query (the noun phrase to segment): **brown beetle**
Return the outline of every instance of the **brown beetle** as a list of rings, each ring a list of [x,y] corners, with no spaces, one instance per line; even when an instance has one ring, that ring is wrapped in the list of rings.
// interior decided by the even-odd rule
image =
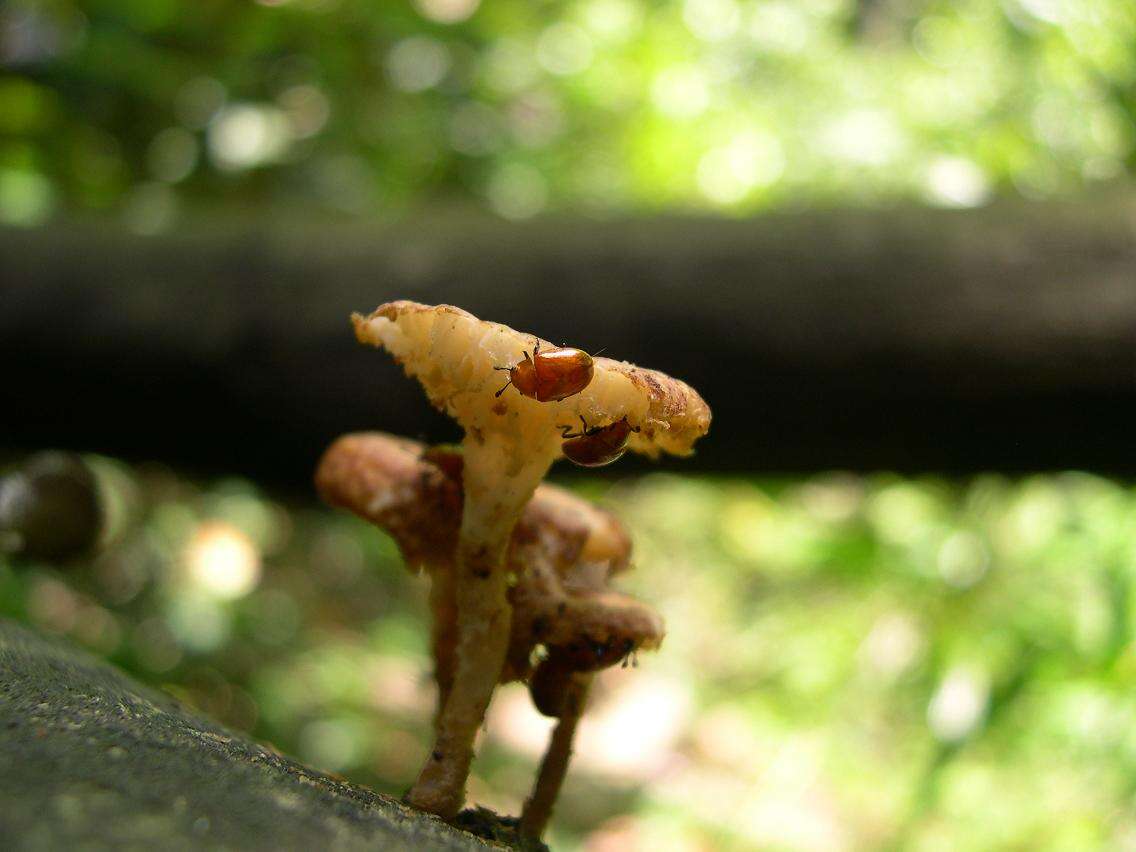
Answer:
[[[496,367],[495,369],[509,371],[509,381],[494,395],[498,397],[512,384],[523,395],[542,402],[562,400],[584,390],[592,380],[594,373],[593,358],[585,351],[569,347],[556,347],[542,351],[537,341],[531,357],[526,350],[524,359],[511,367]]]
[[[630,426],[626,417],[602,427],[589,427],[581,415],[582,432],[572,433],[570,427],[562,425],[562,451],[569,460],[580,466],[591,467],[604,466],[617,460],[624,454],[630,434],[640,430]]]

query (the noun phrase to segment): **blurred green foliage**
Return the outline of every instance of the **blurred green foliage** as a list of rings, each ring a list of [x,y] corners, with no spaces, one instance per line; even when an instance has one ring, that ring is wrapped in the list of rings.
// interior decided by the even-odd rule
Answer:
[[[458,0],[375,3],[368,0],[197,0],[9,0],[0,9],[0,222],[35,224],[58,214],[111,213],[143,233],[169,228],[185,210],[222,201],[238,211],[260,205],[370,217],[395,213],[417,203],[483,202],[507,218],[564,208],[623,212],[706,207],[739,212],[804,203],[870,203],[903,197],[946,206],[973,206],[1002,191],[1041,198],[1131,174],[1136,104],[1136,6],[1129,0]]]
[[[600,850],[1130,848],[1136,841],[1136,550],[1136,488],[1095,476],[1069,473],[1013,479],[990,474],[963,481],[835,474],[788,480],[653,476],[610,484],[580,483],[583,492],[615,509],[632,528],[637,551],[624,586],[662,610],[670,631],[661,651],[601,677],[556,819],[552,848]],[[131,467],[93,458],[110,509],[107,541],[97,558],[69,568],[0,562],[0,612],[77,641],[219,718],[323,768],[397,795],[409,785],[428,746],[431,705],[424,580],[407,575],[389,538],[356,518],[312,505],[277,501],[242,480],[196,485],[159,466]],[[530,784],[549,724],[530,709],[525,691],[513,685],[498,692],[469,787],[474,800],[516,814]]]

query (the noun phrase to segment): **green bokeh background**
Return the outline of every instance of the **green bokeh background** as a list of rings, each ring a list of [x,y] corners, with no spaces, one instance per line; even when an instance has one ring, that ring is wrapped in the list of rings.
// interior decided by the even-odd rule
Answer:
[[[804,204],[916,200],[944,206],[974,206],[999,193],[1043,198],[1125,178],[1132,168],[1136,95],[1136,8],[1127,0],[500,0],[423,0],[377,4],[364,0],[199,0],[10,0],[0,12],[0,221],[31,224],[61,215],[112,214],[145,233],[172,228],[186,214],[216,205],[281,205],[309,214],[374,218],[425,205],[483,204],[511,219],[567,208],[597,212],[708,209],[737,213]]]
[[[1136,647],[1133,643],[1136,489],[1100,477],[1070,473],[1013,479],[991,474],[962,481],[842,474],[775,480],[662,475],[575,487],[618,512],[633,530],[637,555],[623,586],[660,608],[669,634],[660,652],[602,676],[551,836],[556,849],[851,849],[1126,848],[1136,837],[1132,803],[1136,770]],[[424,579],[409,576],[387,536],[353,517],[307,504],[276,501],[239,479],[196,485],[159,466],[133,467],[94,458],[112,513],[106,548],[92,563],[72,569],[0,564],[0,598],[6,614],[71,638],[228,723],[318,766],[393,794],[404,792],[428,746],[431,707]],[[470,786],[474,800],[515,814],[528,791],[548,724],[530,708],[525,690],[513,685],[498,692]],[[201,572],[202,541],[241,541],[238,556],[209,553],[228,572]]]

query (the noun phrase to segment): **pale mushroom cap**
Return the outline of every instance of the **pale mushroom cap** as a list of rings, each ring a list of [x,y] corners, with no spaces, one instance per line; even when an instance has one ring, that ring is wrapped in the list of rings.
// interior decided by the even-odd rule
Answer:
[[[662,373],[606,358],[595,358],[593,381],[581,392],[558,402],[538,402],[510,388],[499,399],[493,396],[504,382],[505,374],[493,368],[514,366],[538,342],[543,349],[555,347],[552,343],[499,324],[480,320],[462,309],[447,305],[428,306],[406,300],[384,304],[367,317],[355,313],[352,318],[359,341],[387,349],[423,387],[434,405],[455,418],[468,432],[477,435],[501,430],[531,441],[534,447],[547,445],[563,424],[576,428],[582,416],[592,426],[603,426],[626,417],[631,426],[640,430],[630,437],[628,448],[653,457],[664,451],[678,456],[691,453],[694,442],[708,431],[711,418],[709,407],[691,387]]]

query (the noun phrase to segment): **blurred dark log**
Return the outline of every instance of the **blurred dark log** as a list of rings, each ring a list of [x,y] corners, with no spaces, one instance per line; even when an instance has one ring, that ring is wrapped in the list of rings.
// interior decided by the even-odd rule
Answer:
[[[195,714],[165,695],[143,687],[112,667],[66,645],[43,639],[11,621],[0,620],[0,832],[5,850],[186,850],[209,849],[272,850],[293,849],[481,852],[502,849],[393,800],[313,770]]]
[[[140,237],[105,226],[59,226],[37,231],[0,230],[0,345],[9,407],[0,430],[0,447],[87,449],[240,472],[303,488],[321,448],[343,430],[372,428],[445,440],[456,434],[384,355],[355,345],[346,316],[396,297],[458,304],[486,318],[670,372],[701,390],[716,413],[712,432],[682,469],[803,470],[835,467],[962,470],[1078,467],[1124,473],[1136,472],[1130,425],[1136,416],[1136,206],[1128,195],[1087,202],[1037,205],[1005,203],[967,212],[922,210],[803,212],[743,220],[676,218],[635,221],[545,220],[516,225],[467,215],[441,215],[386,225],[312,226],[265,218],[202,221],[161,237]]]

